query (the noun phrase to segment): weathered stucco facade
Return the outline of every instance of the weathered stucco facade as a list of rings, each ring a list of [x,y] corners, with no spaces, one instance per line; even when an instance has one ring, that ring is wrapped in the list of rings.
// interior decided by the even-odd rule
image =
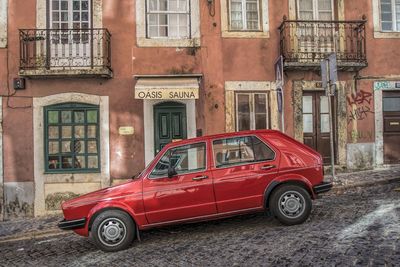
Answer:
[[[110,34],[110,48],[94,49],[94,55],[108,52],[111,60],[104,70],[77,68],[49,67],[53,62],[49,59],[45,68],[23,68],[20,63],[21,53],[20,41],[29,49],[32,40],[49,47],[48,53],[65,53],[60,50],[54,52],[51,41],[46,42],[46,37],[20,38],[20,29],[46,29],[50,27],[49,10],[51,6],[48,0],[34,0],[14,1],[0,0],[0,105],[0,160],[0,218],[9,219],[14,217],[50,214],[56,212],[64,199],[98,189],[128,178],[140,171],[153,157],[158,145],[155,135],[157,118],[155,114],[165,106],[184,107],[185,137],[239,130],[239,98],[253,100],[248,105],[253,110],[257,96],[265,100],[266,128],[279,129],[303,142],[306,137],[304,126],[304,96],[320,97],[323,90],[318,68],[285,69],[283,96],[284,127],[280,126],[282,115],[279,111],[274,65],[280,53],[281,33],[278,29],[284,20],[283,16],[290,20],[297,20],[299,15],[297,0],[259,0],[259,31],[230,31],[229,0],[190,1],[190,38],[150,38],[146,22],[146,1],[116,0],[91,0],[90,22],[91,28],[106,28]],[[380,87],[382,82],[400,82],[400,70],[397,66],[399,32],[385,32],[380,29],[380,0],[356,1],[333,0],[333,19],[343,21],[362,21],[365,14],[365,44],[368,66],[357,69],[340,70],[335,99],[334,119],[336,164],[339,168],[362,169],[384,166],[384,124],[382,104],[384,92],[400,90],[393,86]],[[99,113],[99,171],[91,172],[64,171],[56,173],[49,169],[46,157],[46,127],[44,111],[46,107],[67,103],[95,105]],[[135,98],[135,86],[140,83],[166,88],[179,79],[193,80],[198,97],[167,99]],[[24,90],[13,90],[13,79],[26,78]],[[37,46],[28,52],[36,56],[43,51]],[[28,61],[27,65],[38,64],[37,60]],[[338,47],[344,46],[343,40],[339,38]],[[70,46],[70,53],[78,53]],[[249,125],[256,125],[253,118]],[[100,45],[92,40],[89,44]]]

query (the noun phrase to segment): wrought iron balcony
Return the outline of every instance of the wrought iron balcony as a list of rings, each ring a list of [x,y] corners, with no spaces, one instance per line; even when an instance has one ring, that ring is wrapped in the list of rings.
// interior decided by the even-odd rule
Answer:
[[[337,61],[339,70],[348,71],[353,71],[361,69],[367,66],[365,27],[366,20],[354,21],[316,21],[294,20],[284,20],[279,28],[280,32],[280,52],[284,59],[284,68],[288,70],[305,70],[318,69],[320,65],[320,61],[325,58],[331,53],[336,52],[337,56]]]
[[[107,29],[92,28],[88,29],[20,29],[20,75],[34,78],[47,77],[101,77],[112,78],[111,59],[111,35]]]

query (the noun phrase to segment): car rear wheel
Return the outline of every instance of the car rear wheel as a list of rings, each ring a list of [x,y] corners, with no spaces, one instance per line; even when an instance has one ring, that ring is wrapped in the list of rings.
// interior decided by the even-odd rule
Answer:
[[[283,185],[275,189],[272,194],[270,200],[269,207],[273,215],[282,223],[286,225],[291,225],[300,224],[307,220],[309,216],[311,211],[312,205],[311,199],[309,193],[305,189],[300,186],[294,185]]]
[[[130,216],[126,213],[122,211],[118,210],[106,210],[98,215],[93,222],[91,229],[91,235],[93,240],[97,247],[104,251],[108,252],[112,252],[121,250],[125,249],[130,246],[135,236],[135,224]]]

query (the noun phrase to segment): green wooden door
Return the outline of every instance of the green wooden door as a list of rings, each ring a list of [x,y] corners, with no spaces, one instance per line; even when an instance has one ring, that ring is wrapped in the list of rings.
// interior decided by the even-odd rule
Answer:
[[[164,146],[172,141],[176,140],[187,139],[186,113],[186,106],[183,104],[171,102],[163,103],[154,106],[154,113],[155,145],[155,154],[157,154]]]

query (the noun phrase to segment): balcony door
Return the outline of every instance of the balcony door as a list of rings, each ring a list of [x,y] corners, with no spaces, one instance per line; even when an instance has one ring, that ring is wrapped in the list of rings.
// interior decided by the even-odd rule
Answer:
[[[305,144],[317,151],[322,155],[324,165],[325,164],[329,164],[331,159],[330,146],[330,132],[329,117],[328,98],[322,90],[317,92],[305,92],[303,96],[303,128],[304,144]],[[335,136],[335,131],[332,135]],[[335,112],[331,113],[335,115]],[[335,119],[334,124],[335,126]]]
[[[77,68],[90,66],[92,53],[91,48],[90,41],[91,16],[90,12],[91,2],[90,0],[49,0],[49,8],[50,12],[49,16],[50,40],[50,56],[49,63],[51,68],[68,68],[72,67]]]
[[[315,21],[314,23],[308,22],[302,22],[298,24],[299,48],[300,52],[305,60],[321,60],[325,55],[334,51],[335,35],[335,27],[333,23],[331,23],[334,19],[334,8],[333,0],[297,0],[297,12],[298,20],[303,21]]]

